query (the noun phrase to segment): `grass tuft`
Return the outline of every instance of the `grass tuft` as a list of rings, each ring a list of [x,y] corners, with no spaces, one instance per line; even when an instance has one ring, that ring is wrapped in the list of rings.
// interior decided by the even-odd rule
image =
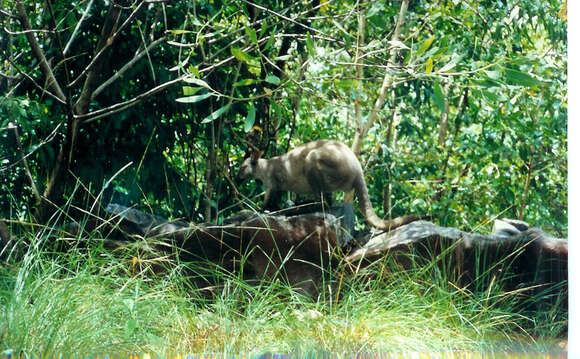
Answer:
[[[66,251],[56,251],[57,243],[66,238],[54,228],[27,233],[26,242],[33,243],[22,258],[0,267],[0,352],[25,352],[41,357],[110,355],[123,356],[133,353],[155,353],[163,357],[187,353],[346,353],[423,352],[501,350],[512,350],[517,347],[532,351],[553,350],[553,345],[537,338],[556,338],[566,329],[565,315],[552,308],[531,316],[520,307],[522,291],[507,293],[500,291],[499,280],[488,280],[482,290],[474,293],[456,286],[440,269],[445,258],[437,258],[412,270],[403,270],[389,261],[379,262],[353,277],[345,276],[339,287],[330,281],[317,299],[302,296],[280,280],[249,284],[239,275],[205,263],[180,263],[149,251],[149,256],[142,256],[143,248],[154,248],[154,243],[142,240],[114,250],[106,249],[102,235],[90,232],[67,240],[76,243]],[[193,273],[209,276],[218,286],[198,287],[186,278]]]

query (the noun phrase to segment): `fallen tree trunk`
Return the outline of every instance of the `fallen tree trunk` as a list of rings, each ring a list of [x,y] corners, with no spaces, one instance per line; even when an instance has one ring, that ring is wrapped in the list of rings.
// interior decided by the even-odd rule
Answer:
[[[490,284],[500,278],[504,291],[519,291],[522,297],[536,295],[546,304],[567,307],[567,240],[552,237],[537,228],[531,228],[524,222],[506,219],[496,220],[492,234],[488,235],[464,232],[454,228],[441,227],[427,221],[417,221],[388,232],[373,234],[354,234],[354,239],[350,240],[352,231],[343,229],[344,221],[329,213],[316,213],[291,216],[281,216],[243,212],[226,220],[222,226],[206,224],[192,226],[185,222],[169,222],[160,217],[149,215],[136,210],[120,206],[109,206],[108,211],[114,215],[120,229],[147,238],[170,240],[178,251],[179,258],[185,262],[202,259],[232,271],[239,267],[241,262],[248,264],[244,273],[248,280],[265,278],[284,277],[291,285],[313,295],[318,292],[324,276],[340,267],[353,275],[377,261],[391,261],[403,269],[420,268],[424,266],[432,266],[445,273],[455,286],[472,290],[486,290]],[[340,207],[338,211],[342,216],[346,211]]]
[[[495,220],[493,233],[489,235],[464,232],[454,228],[442,227],[423,221],[414,222],[390,232],[381,234],[372,238],[363,246],[353,251],[344,259],[357,271],[372,262],[386,257],[398,263],[405,269],[427,264],[434,259],[438,260],[456,286],[472,290],[487,289],[491,282],[501,280],[502,289],[507,292],[519,292],[524,297],[533,297],[542,299],[533,303],[539,308],[542,304],[559,305],[562,309],[567,310],[568,302],[568,241],[553,237],[537,228],[530,228],[525,222],[507,219]]]

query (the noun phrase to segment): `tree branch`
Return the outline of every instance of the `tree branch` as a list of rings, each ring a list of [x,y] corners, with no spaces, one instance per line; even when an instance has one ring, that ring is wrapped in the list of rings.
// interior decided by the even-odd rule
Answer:
[[[141,59],[152,49],[167,39],[167,36],[163,36],[150,44],[142,51],[135,55],[135,57],[128,62],[118,71],[103,83],[93,92],[91,96],[91,101],[95,98],[106,88],[111,84],[121,77],[125,72],[133,66]]]
[[[31,47],[33,53],[39,62],[42,70],[48,81],[49,86],[56,92],[56,97],[62,102],[66,102],[66,97],[59,84],[37,40],[32,32],[26,32],[25,35]],[[21,1],[18,0],[14,2],[19,15],[20,22],[25,30],[32,30],[31,24]]]
[[[36,200],[40,202],[41,198],[36,185],[33,177],[30,171],[30,169],[23,150],[19,135],[18,128],[15,124],[9,122],[8,127],[14,129],[14,134],[17,146],[17,149],[22,161],[24,166],[25,172],[30,182],[32,190]]]
[[[98,48],[98,52],[93,58],[89,64],[81,74],[73,81],[69,85],[69,87],[73,87],[85,77],[89,72],[93,72],[93,70],[101,64],[103,56],[106,51],[114,42],[123,29],[132,21],[141,9],[144,6],[145,2],[141,2],[133,12],[129,16],[117,30],[109,36],[102,34],[108,37],[107,38],[102,47]],[[120,15],[120,10],[115,8],[115,11],[111,11],[111,15]]]
[[[145,99],[154,95],[161,91],[165,90],[173,85],[182,81],[186,76],[182,76],[178,78],[164,83],[129,100],[110,106],[106,108],[89,113],[75,116],[76,119],[80,121],[84,124],[89,123],[101,118],[115,114],[133,106],[136,105]]]
[[[363,123],[359,105],[355,102],[356,125],[357,126],[353,142],[351,148],[357,158],[360,154],[363,140],[366,135],[374,123],[378,113],[382,108],[384,104],[386,96],[393,83],[393,77],[389,70],[394,66],[399,48],[396,46],[392,46],[389,52],[390,55],[387,64],[388,69],[386,70],[382,85],[379,94],[371,111],[367,118],[366,122]],[[362,78],[362,73],[363,65],[362,60],[365,54],[361,54],[360,46],[364,40],[365,22],[363,10],[359,8],[359,16],[358,23],[359,23],[357,43],[357,51],[355,63],[357,75],[357,79]],[[390,42],[399,41],[400,36],[409,0],[403,0],[401,6],[392,38]],[[345,192],[343,202],[353,202],[354,198],[354,191]]]
[[[90,0],[86,7],[80,20],[78,21],[76,26],[64,49],[64,56],[68,53],[70,49],[72,44],[76,38],[77,35],[83,23],[86,19],[87,18],[91,8],[94,1],[95,0]]]
[[[378,113],[384,104],[386,95],[392,84],[393,78],[391,74],[387,71],[383,80],[379,95],[365,125],[365,135],[372,125]],[[406,11],[408,6],[409,0],[402,0],[401,6],[396,25],[391,42],[399,41],[403,24],[404,24]],[[394,66],[399,50],[400,49],[395,46],[391,48],[388,64],[389,67]]]
[[[356,78],[359,83],[359,86],[361,86],[361,82],[363,75],[363,62],[364,54],[361,48],[364,46],[365,36],[365,31],[366,25],[365,16],[364,12],[362,8],[366,2],[363,0],[358,4],[359,8],[358,15],[358,33],[356,47],[356,56],[354,61],[356,68]],[[360,101],[356,100],[354,101],[355,115],[355,120],[357,129],[362,130],[362,117]]]
[[[62,104],[66,104],[66,99],[62,98],[62,99],[39,84],[29,75],[23,71],[9,58],[7,58],[7,60],[18,72],[18,73],[29,81],[43,93],[54,99],[58,102]]]
[[[443,89],[444,93],[444,110],[441,116],[441,118],[438,136],[438,146],[444,147],[445,142],[447,134],[448,121],[449,113],[449,101],[448,99],[450,87],[450,83],[449,82],[445,84]]]
[[[8,12],[4,10],[0,9],[0,15],[2,15],[2,16],[14,19],[19,20],[19,17]]]
[[[240,0],[242,1],[249,5],[254,7],[272,14],[282,19],[297,25],[315,33],[322,35],[324,35],[324,32],[306,25],[299,22],[279,13],[262,6],[258,5],[247,0]]]

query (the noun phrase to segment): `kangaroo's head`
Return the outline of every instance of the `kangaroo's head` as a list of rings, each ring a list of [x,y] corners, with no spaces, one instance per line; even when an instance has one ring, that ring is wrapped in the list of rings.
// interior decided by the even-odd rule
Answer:
[[[243,162],[241,167],[237,175],[237,178],[240,182],[249,178],[255,178],[256,169],[258,164],[258,161],[261,156],[261,152],[259,151],[253,150],[249,155]]]

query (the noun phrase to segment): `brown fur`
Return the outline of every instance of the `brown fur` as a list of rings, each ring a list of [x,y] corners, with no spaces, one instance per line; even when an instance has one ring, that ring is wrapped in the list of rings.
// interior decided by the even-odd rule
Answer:
[[[289,191],[297,193],[303,193],[324,194],[326,199],[330,199],[329,194],[333,192],[354,190],[359,201],[361,210],[370,225],[378,229],[385,230],[394,228],[418,219],[420,218],[416,216],[401,217],[390,221],[379,218],[375,213],[371,204],[362,168],[357,158],[350,148],[341,142],[328,140],[321,140],[307,143],[299,146],[285,154],[266,160],[259,157],[259,153],[253,153],[251,157],[245,160],[238,175],[239,179],[256,178],[263,182],[265,189],[264,208],[270,208],[275,205],[273,199],[278,191]]]

